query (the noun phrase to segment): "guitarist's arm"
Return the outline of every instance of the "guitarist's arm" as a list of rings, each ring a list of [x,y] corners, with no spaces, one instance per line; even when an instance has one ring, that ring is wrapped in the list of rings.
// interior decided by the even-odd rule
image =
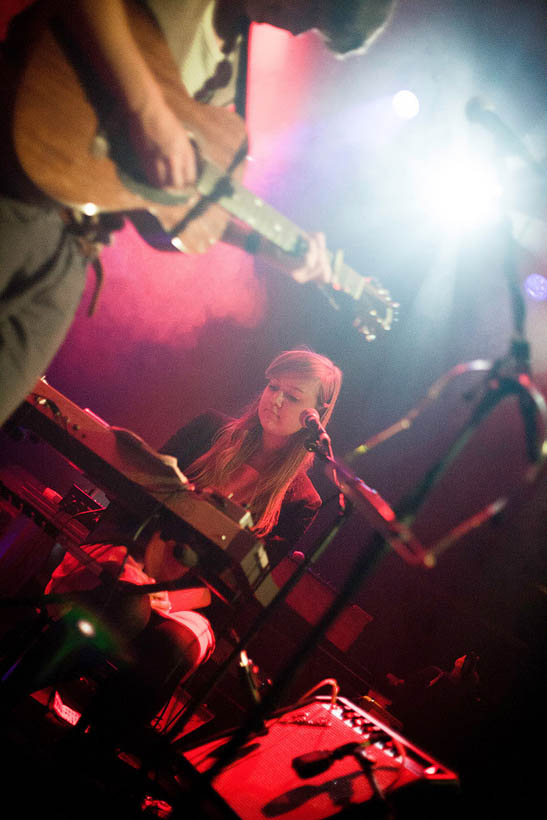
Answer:
[[[151,184],[161,187],[181,188],[195,180],[196,170],[195,154],[185,130],[166,102],[161,89],[140,52],[130,30],[124,0],[75,0],[67,7],[66,22],[75,41],[88,55],[95,69],[114,89],[127,116],[127,129],[142,167]]]
[[[227,226],[221,239],[228,244],[240,247],[253,254],[261,256],[274,262],[276,266],[288,274],[296,281],[302,284],[312,280],[320,282],[329,283],[332,278],[332,270],[324,233],[315,233],[306,235],[308,246],[305,256],[294,256],[284,252],[268,240],[237,222],[231,221]]]
[[[114,89],[127,116],[127,126],[136,154],[149,181],[156,186],[182,188],[196,179],[196,158],[186,131],[165,100],[161,89],[137,46],[130,29],[124,0],[75,0],[70,6],[66,21],[76,42],[85,51],[98,74]],[[331,282],[332,274],[324,237],[321,233],[307,236],[308,248],[304,257],[299,258],[283,253],[265,239],[260,240],[259,253],[273,259],[275,264],[301,283],[312,281]],[[236,226],[228,230],[223,240],[250,250],[248,236],[242,236]]]

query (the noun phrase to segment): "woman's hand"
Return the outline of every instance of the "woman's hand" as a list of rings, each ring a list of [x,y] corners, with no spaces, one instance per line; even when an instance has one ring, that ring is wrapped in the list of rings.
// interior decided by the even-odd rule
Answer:
[[[149,594],[150,599],[153,610],[159,610],[165,612],[170,612],[171,608],[171,603],[167,591],[160,591]]]

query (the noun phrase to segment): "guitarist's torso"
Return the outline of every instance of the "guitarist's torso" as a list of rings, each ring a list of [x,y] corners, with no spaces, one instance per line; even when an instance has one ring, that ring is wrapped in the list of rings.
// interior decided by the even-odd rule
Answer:
[[[247,44],[246,30],[232,32],[224,38],[217,32],[215,18],[217,3],[212,0],[180,0],[176,3],[163,0],[146,0],[146,5],[151,11],[160,29],[179,72],[181,83],[191,96],[199,101],[218,107],[235,106],[238,82],[246,83],[246,76],[245,65],[241,59],[241,51]]]

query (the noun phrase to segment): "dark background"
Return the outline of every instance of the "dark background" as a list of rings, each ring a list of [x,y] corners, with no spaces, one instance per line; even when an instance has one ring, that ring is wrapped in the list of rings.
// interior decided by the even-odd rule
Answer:
[[[514,329],[509,291],[504,273],[504,236],[497,223],[462,231],[449,230],[422,203],[418,182],[435,155],[464,147],[478,148],[505,172],[516,251],[515,271],[519,284],[531,273],[547,273],[545,258],[545,183],[519,159],[504,157],[493,137],[465,119],[465,102],[477,95],[492,105],[545,169],[547,71],[544,3],[411,1],[401,4],[389,29],[364,57],[336,61],[311,34],[297,40],[263,26],[254,30],[250,73],[249,128],[253,159],[247,184],[305,229],[325,231],[330,248],[344,248],[346,260],[360,273],[377,277],[401,304],[398,324],[371,343],[355,332],[345,311],[334,312],[313,285],[301,287],[272,269],[220,244],[200,259],[152,252],[129,225],[104,254],[106,281],[95,318],[85,316],[92,281],[72,329],[47,374],[49,382],[81,407],[88,407],[110,423],[132,429],[156,447],[199,411],[211,406],[235,414],[262,387],[265,365],[281,350],[304,343],[334,359],[345,373],[344,388],[330,428],[335,453],[341,457],[418,405],[432,383],[457,364],[477,359],[495,360],[508,354]],[[355,601],[373,617],[359,638],[358,655],[376,687],[383,689],[388,671],[402,677],[433,664],[449,670],[456,657],[473,650],[479,654],[480,706],[458,725],[459,743],[450,742],[447,711],[436,712],[438,750],[464,767],[480,758],[485,783],[497,782],[507,754],[516,778],[524,777],[530,762],[515,763],[515,737],[507,725],[534,726],[541,688],[538,676],[544,641],[546,474],[522,492],[527,461],[522,415],[514,399],[506,399],[486,421],[419,512],[415,532],[428,545],[498,496],[523,495],[500,519],[472,532],[450,548],[432,571],[413,568],[392,552],[362,582]],[[448,448],[477,405],[484,372],[456,377],[411,427],[353,462],[354,470],[392,505],[400,503]],[[370,526],[356,513],[315,569],[337,588],[371,538]],[[528,300],[524,292],[533,381],[542,389],[547,382],[546,303]],[[392,95],[404,87],[415,91],[422,105],[418,118],[398,121],[389,109]],[[31,444],[20,444],[16,456],[38,471],[44,466]],[[316,469],[317,485],[326,498],[332,488]],[[5,20],[18,4],[12,1],[1,14]],[[461,762],[462,745],[469,757]]]

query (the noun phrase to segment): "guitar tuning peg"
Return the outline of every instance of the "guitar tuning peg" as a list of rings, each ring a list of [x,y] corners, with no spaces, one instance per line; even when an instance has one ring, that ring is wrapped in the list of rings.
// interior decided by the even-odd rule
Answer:
[[[367,342],[375,341],[376,337],[376,334],[372,332],[368,326],[362,324],[360,320],[355,320],[354,325],[357,329],[360,334],[364,335]]]

